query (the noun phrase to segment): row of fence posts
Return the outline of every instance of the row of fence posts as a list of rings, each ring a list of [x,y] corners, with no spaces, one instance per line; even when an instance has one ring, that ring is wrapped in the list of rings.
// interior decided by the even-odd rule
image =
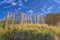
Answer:
[[[38,14],[30,14],[18,13],[9,13],[8,11],[6,18],[6,23],[4,24],[8,25],[17,23],[22,24],[35,24],[40,23],[44,23],[44,17]]]

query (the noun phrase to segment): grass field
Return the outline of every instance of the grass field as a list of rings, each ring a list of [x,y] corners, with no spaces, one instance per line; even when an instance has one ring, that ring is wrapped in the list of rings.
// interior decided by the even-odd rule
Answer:
[[[54,38],[57,36],[55,35],[60,35],[60,27],[56,26],[49,26],[45,24],[16,24],[12,26],[12,25],[9,26],[4,28],[0,27],[0,40],[60,40],[58,38]],[[19,35],[20,35],[20,36],[19,37]],[[21,38],[21,36],[22,36],[22,37]],[[11,39],[11,37],[12,37],[12,38]]]

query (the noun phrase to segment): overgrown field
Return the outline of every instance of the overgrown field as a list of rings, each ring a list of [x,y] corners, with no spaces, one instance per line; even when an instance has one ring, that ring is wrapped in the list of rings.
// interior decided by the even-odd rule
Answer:
[[[10,26],[3,28],[1,25],[0,30],[0,40],[59,40],[60,35],[59,37],[60,33],[60,27],[56,26],[49,26],[45,24],[16,24],[12,26],[11,24]]]

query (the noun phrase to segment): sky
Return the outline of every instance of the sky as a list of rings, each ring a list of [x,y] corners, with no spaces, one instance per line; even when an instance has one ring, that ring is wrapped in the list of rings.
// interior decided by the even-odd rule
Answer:
[[[45,15],[49,13],[60,12],[60,0],[0,0],[0,20],[4,19],[6,17],[6,13],[9,12],[22,12],[27,14],[31,13],[32,14],[36,14],[37,13],[38,14]]]

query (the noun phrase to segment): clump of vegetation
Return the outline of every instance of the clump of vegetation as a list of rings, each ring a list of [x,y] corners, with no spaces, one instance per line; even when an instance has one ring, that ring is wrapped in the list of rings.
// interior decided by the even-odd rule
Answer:
[[[12,26],[6,27],[5,28],[4,30],[1,26],[0,33],[0,40],[55,40],[55,36],[56,34],[54,33],[58,33],[56,31],[52,30],[52,28],[55,29],[52,27],[48,27],[47,25],[43,26],[40,24],[41,25],[37,24],[30,24],[22,25],[24,24],[19,25],[18,24],[14,25],[12,28]]]
[[[1,40],[54,40],[54,33],[51,31],[50,30],[45,32],[45,34],[43,31],[38,33],[33,31],[34,30],[30,30],[22,31],[21,31],[14,30],[7,32],[2,35]]]

